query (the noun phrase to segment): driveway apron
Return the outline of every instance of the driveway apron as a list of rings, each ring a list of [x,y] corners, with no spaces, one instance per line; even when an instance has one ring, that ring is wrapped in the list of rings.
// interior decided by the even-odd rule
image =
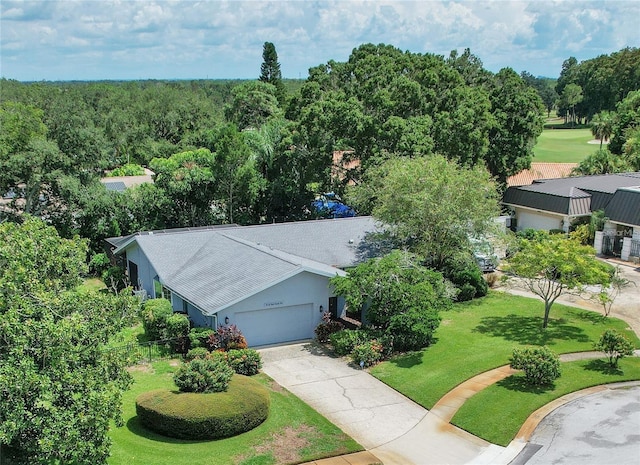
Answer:
[[[396,465],[462,464],[471,461],[490,448],[490,444],[454,427],[399,393],[361,369],[349,365],[346,359],[332,356],[315,343],[309,342],[260,349],[263,362],[263,371],[281,385],[300,398],[339,427],[347,434],[381,459],[385,465]]]

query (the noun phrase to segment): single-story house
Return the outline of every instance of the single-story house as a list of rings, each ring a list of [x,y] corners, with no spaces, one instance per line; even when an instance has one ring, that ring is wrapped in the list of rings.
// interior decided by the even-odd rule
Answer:
[[[164,297],[171,300],[174,310],[186,313],[195,325],[215,328],[221,324],[235,324],[242,331],[251,347],[311,338],[325,310],[340,315],[344,306],[343,300],[334,294],[329,282],[332,277],[345,274],[344,270],[375,254],[367,243],[368,234],[379,230],[371,217],[346,218],[247,226],[218,226],[143,232],[107,240],[116,256],[123,259],[132,284],[150,298]]]
[[[626,261],[632,256],[639,256],[640,244],[636,244],[640,239],[640,172],[625,173],[538,180],[529,185],[508,187],[503,196],[503,204],[510,208],[517,230],[531,229],[568,231],[571,224],[578,219],[591,216],[594,211],[603,210],[605,215],[609,219],[604,230],[596,239],[596,253],[619,255]]]

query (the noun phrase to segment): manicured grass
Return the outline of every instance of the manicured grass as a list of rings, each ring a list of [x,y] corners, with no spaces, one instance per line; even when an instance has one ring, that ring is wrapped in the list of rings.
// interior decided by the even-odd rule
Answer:
[[[605,318],[596,313],[556,304],[551,309],[551,317],[548,329],[542,330],[543,303],[538,300],[491,291],[487,297],[455,305],[454,309],[441,315],[443,320],[435,335],[438,341],[426,350],[405,355],[380,364],[370,370],[373,375],[426,408],[431,408],[443,395],[462,382],[482,372],[507,364],[514,347],[525,345],[546,345],[557,354],[573,352],[589,351],[605,329],[611,327],[626,335],[636,347],[640,347],[640,341],[625,322],[612,318]]]
[[[263,373],[253,377],[269,389],[271,400],[270,414],[266,421],[251,431],[231,438],[209,441],[190,441],[167,438],[149,431],[139,424],[135,411],[135,398],[143,392],[162,388],[175,389],[171,376],[177,365],[169,361],[161,361],[153,364],[151,368],[140,365],[131,370],[135,382],[130,390],[125,394],[123,404],[124,427],[112,429],[110,434],[113,441],[112,452],[109,464],[116,465],[154,464],[159,465],[267,465],[279,463],[298,463],[335,455],[351,453],[363,448],[331,423],[293,395],[280,387]]]
[[[89,292],[92,291],[97,291],[106,290],[106,286],[103,281],[99,278],[86,278],[82,284],[78,288],[79,291]]]
[[[544,129],[533,149],[534,155],[533,162],[578,163],[591,154],[595,152],[599,149],[599,145],[586,143],[594,138],[590,129]]]
[[[453,418],[452,423],[492,443],[505,446],[513,439],[528,416],[542,406],[566,394],[596,385],[623,381],[640,379],[640,358],[633,357],[620,360],[618,369],[612,369],[604,359],[569,362],[561,364],[561,376],[551,388],[532,387],[523,382],[524,377],[520,374],[511,376],[483,390],[465,402]]]

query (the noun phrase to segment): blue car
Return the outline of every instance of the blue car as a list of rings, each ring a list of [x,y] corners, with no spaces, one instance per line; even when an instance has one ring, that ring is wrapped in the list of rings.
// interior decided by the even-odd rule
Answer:
[[[353,208],[343,203],[338,196],[333,193],[325,193],[317,198],[312,204],[313,207],[318,215],[329,218],[338,218],[355,217],[356,213]]]

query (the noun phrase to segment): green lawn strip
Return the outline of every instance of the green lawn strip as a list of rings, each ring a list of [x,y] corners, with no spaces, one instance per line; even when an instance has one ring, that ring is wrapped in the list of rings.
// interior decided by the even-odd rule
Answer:
[[[100,291],[107,289],[105,283],[99,278],[86,278],[82,284],[78,286],[77,290],[81,292]]]
[[[533,149],[534,155],[533,162],[578,163],[591,154],[599,149],[599,145],[586,143],[594,138],[590,129],[545,129],[538,138],[536,144]]]
[[[172,379],[175,363],[168,361],[160,361],[153,364],[153,371],[138,365],[131,371],[135,381],[130,390],[125,393],[123,401],[123,414],[125,426],[119,428],[113,427],[110,433],[113,443],[109,465],[129,465],[153,463],[157,465],[232,465],[267,465],[277,463],[274,453],[282,452],[283,447],[299,452],[299,461],[304,462],[320,458],[360,451],[362,447],[327,420],[292,394],[276,385],[265,374],[259,374],[255,378],[270,389],[271,401],[269,417],[263,424],[248,432],[231,438],[211,441],[189,441],[167,438],[144,429],[138,422],[135,411],[135,398],[143,392],[161,388],[176,389]],[[277,445],[280,435],[290,430],[297,436],[304,436],[303,442],[295,438],[296,444]]]
[[[461,428],[492,443],[504,446],[508,445],[528,417],[539,408],[564,395],[593,386],[623,381],[640,380],[640,358],[632,357],[619,360],[619,370],[612,369],[604,359],[584,360],[562,363],[561,367],[562,375],[551,388],[531,387],[524,383],[522,374],[513,375],[481,391],[466,401],[452,419],[452,423]]]
[[[639,348],[640,341],[624,321],[612,318],[605,318],[596,313],[557,304],[552,307],[549,327],[542,331],[543,303],[534,299],[506,294],[501,292],[491,292],[487,297],[455,305],[453,310],[441,314],[443,320],[435,335],[437,339],[436,343],[422,351],[397,357],[372,368],[371,374],[426,408],[430,408],[446,393],[462,382],[480,373],[508,363],[514,347],[526,345],[546,345],[557,354],[574,352],[589,351],[605,329],[611,327],[626,335]]]

